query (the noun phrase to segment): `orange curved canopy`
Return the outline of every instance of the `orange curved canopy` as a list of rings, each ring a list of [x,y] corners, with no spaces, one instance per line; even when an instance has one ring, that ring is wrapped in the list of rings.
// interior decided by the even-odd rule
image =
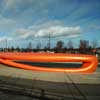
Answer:
[[[69,54],[53,53],[12,53],[8,52],[6,53],[0,53],[0,63],[8,65],[15,67],[24,69],[29,70],[40,71],[55,72],[62,72],[77,73],[91,73],[95,71],[98,64],[98,61],[96,57],[91,55],[75,54]],[[40,62],[81,62],[83,63],[81,67],[79,68],[47,68],[42,66],[42,67],[37,66],[33,66],[19,63],[13,62],[18,60],[25,61]]]

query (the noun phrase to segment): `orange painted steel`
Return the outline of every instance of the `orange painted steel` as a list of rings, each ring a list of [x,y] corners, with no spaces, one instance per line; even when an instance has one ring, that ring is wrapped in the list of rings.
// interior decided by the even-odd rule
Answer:
[[[9,53],[0,53],[0,63],[8,65],[15,67],[24,69],[29,70],[39,71],[54,72],[61,72],[76,73],[91,73],[95,71],[97,67],[98,63],[98,61],[96,57],[92,55],[75,54],[70,54],[54,53],[11,53],[7,52]],[[19,63],[13,61],[25,61],[40,62],[81,62],[83,63],[81,67],[79,68],[49,68],[41,66],[42,67],[37,66],[33,66]]]

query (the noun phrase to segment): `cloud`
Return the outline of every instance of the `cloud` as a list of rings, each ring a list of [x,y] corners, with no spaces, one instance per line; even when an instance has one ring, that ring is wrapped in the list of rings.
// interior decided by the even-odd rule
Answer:
[[[32,8],[33,13],[38,13],[42,11],[43,10],[44,11],[46,7],[47,9],[48,1],[46,0],[44,0],[42,3],[41,0],[4,0],[2,4],[3,6],[2,10],[4,10],[2,12],[6,13],[7,12],[11,13],[9,15],[11,14],[13,16],[14,15],[15,16],[16,14],[16,17],[18,13],[21,14],[26,12],[24,11],[28,11],[28,9],[31,10]]]
[[[7,8],[11,8],[15,6],[16,2],[16,0],[4,0],[5,6]]]
[[[8,40],[14,40],[10,37],[2,36],[4,37],[0,37],[0,42],[2,42]]]
[[[77,38],[81,36],[81,34],[72,34],[74,35],[69,35],[68,38]]]
[[[34,37],[32,38],[41,37],[48,37],[50,33],[51,37],[63,36],[67,37],[67,36],[71,37],[75,37],[79,35],[80,35],[81,31],[81,28],[78,26],[72,27],[66,26],[60,22],[58,21],[56,21],[52,22],[54,21],[50,21],[48,22],[44,22],[46,23],[31,26],[27,29],[21,29],[15,30],[17,31],[13,34],[17,36],[15,37],[24,38],[30,38]]]
[[[80,27],[71,27],[63,26],[57,25],[59,26],[53,26],[46,28],[45,27],[41,29],[36,33],[38,34],[35,34],[35,37],[39,37],[37,36],[44,37],[48,37],[50,33],[52,37],[53,35],[54,37],[57,36],[67,35],[78,34],[80,33]]]
[[[13,19],[6,18],[1,15],[0,16],[0,31],[5,32],[9,32],[13,31],[16,27],[16,21],[12,20]]]
[[[10,22],[7,22],[7,23],[5,22],[4,23],[6,23],[5,25],[0,26],[1,27],[1,29],[5,29],[5,26],[8,26],[8,28],[9,29],[8,32],[13,30],[12,29],[14,29],[14,26],[15,26],[16,29],[16,26],[15,25],[12,25],[12,29],[11,28],[9,28],[10,25],[7,24],[10,24],[11,21],[13,21],[12,23],[15,21],[17,25],[17,27],[23,27],[24,28],[25,27],[31,26],[33,23],[38,22],[38,20],[45,18],[45,19],[48,19],[48,0],[43,0],[43,2],[41,2],[41,0],[3,0],[1,1],[0,6],[1,9],[0,9],[0,14],[3,18],[1,19],[0,17],[0,20],[1,22],[0,22],[2,24],[3,22],[2,19],[4,20],[4,18],[8,20],[9,19]]]
[[[28,37],[33,35],[34,37],[35,32],[28,29],[17,29],[13,34],[12,36],[16,38],[19,38],[22,39],[20,38],[25,39]]]

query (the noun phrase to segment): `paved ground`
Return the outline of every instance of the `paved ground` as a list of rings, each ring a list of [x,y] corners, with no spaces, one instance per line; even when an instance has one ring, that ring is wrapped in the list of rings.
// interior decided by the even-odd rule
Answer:
[[[56,95],[62,96],[63,100],[96,100],[100,100],[100,67],[97,68],[96,72],[95,72],[92,74],[87,75],[81,74],[72,74],[57,72],[47,72],[29,71],[21,69],[14,68],[3,65],[0,65],[0,81],[4,82],[3,83],[16,85],[29,88],[37,88],[46,92],[54,93]],[[21,95],[20,96],[16,96],[11,94],[10,95],[6,94],[5,93],[1,91],[0,94],[2,98],[6,98],[4,99],[1,100],[8,100],[7,98],[12,98],[12,100],[16,97],[16,100],[19,100],[19,98],[23,98],[23,100],[36,100],[30,97],[26,97]],[[75,63],[74,65],[76,66]]]

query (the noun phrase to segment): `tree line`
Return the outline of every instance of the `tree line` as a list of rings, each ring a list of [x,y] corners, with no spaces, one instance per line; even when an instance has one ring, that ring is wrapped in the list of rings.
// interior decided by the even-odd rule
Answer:
[[[74,44],[71,40],[68,41],[66,45],[65,45],[64,41],[60,40],[58,42],[57,40],[56,46],[53,48],[51,48],[49,43],[43,48],[42,49],[42,44],[40,43],[37,44],[36,48],[32,48],[32,43],[30,42],[27,47],[28,48],[20,48],[18,47],[14,48],[13,46],[10,48],[0,48],[0,51],[9,52],[48,52],[63,53],[91,53],[95,52],[95,51],[97,47],[97,41],[94,41],[90,44],[88,40],[80,40],[79,44],[80,45],[76,48]]]

